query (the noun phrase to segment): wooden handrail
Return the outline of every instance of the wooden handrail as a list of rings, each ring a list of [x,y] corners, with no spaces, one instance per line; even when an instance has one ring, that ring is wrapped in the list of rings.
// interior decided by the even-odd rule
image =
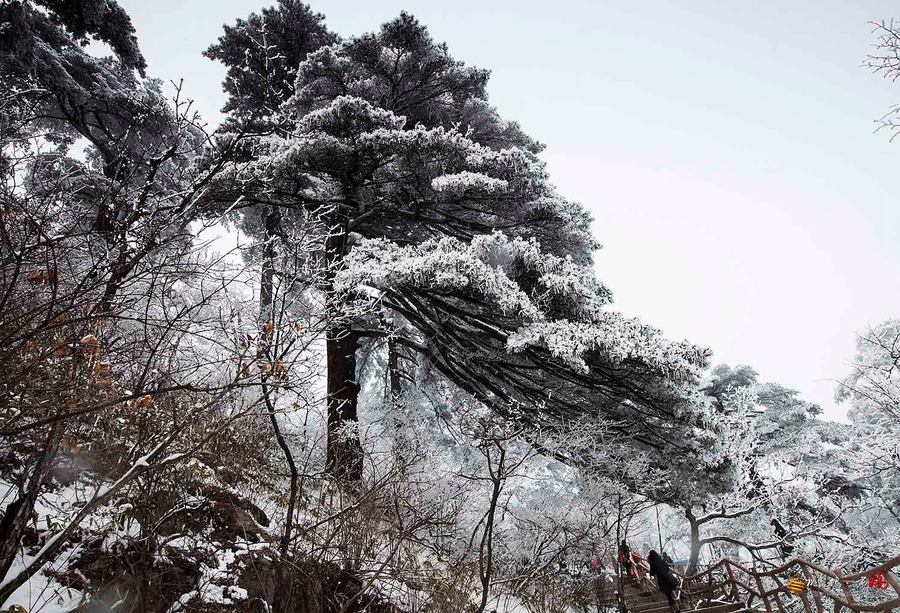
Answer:
[[[717,569],[727,563],[737,567],[749,574],[758,574],[763,576],[783,573],[787,569],[796,564],[804,565],[820,573],[837,580],[851,581],[866,577],[876,572],[888,570],[900,564],[900,555],[869,569],[849,575],[842,576],[835,572],[820,566],[815,563],[799,557],[794,558],[773,569],[758,571],[750,571],[744,568],[740,563],[728,558],[724,558],[712,566],[700,572],[685,578],[692,579]]]
[[[780,595],[789,592],[778,576],[798,567],[806,582],[806,588],[813,596],[816,613],[824,613],[823,596],[831,601],[835,611],[845,608],[858,613],[884,611],[900,608],[900,582],[892,576],[891,570],[900,564],[900,555],[863,571],[847,575],[828,569],[799,557],[795,557],[776,567],[765,570],[749,569],[739,562],[728,558],[724,558],[702,570],[684,578],[682,587],[683,597],[696,602],[713,599],[716,590],[720,590],[722,595],[736,596],[747,603],[756,598],[761,599],[768,613],[774,613],[771,598],[779,612],[785,609]],[[897,594],[892,600],[875,604],[857,603],[848,584],[880,571]],[[823,586],[817,584],[814,578],[813,571],[838,582],[844,594],[840,595]],[[756,590],[736,576],[735,569],[753,578],[756,585]],[[805,611],[812,613],[813,605],[804,593],[801,597]],[[767,590],[763,582],[764,577],[777,584],[775,588]],[[713,578],[717,573],[722,580]],[[725,587],[730,585],[730,591]]]

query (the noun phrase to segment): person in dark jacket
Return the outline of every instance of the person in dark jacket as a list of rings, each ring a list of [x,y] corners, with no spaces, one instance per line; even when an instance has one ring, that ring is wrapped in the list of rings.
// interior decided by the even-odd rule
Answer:
[[[619,547],[619,562],[624,568],[628,576],[634,576],[635,573],[630,548],[627,544],[626,540],[623,539]]]
[[[782,558],[786,561],[794,551],[794,547],[791,544],[792,540],[789,535],[788,531],[777,518],[772,518],[770,522],[774,529],[776,536],[783,541],[780,547]]]
[[[650,575],[655,576],[660,590],[666,596],[672,610],[677,613],[680,610],[676,607],[674,593],[678,586],[678,580],[667,564],[663,559],[655,550],[651,550],[647,558],[650,568]]]

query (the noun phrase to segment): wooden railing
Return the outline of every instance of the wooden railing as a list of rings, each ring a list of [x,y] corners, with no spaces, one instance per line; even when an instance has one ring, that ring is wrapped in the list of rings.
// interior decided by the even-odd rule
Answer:
[[[825,609],[837,613],[846,608],[857,613],[900,610],[900,581],[895,575],[895,567],[900,566],[900,555],[879,565],[862,572],[845,575],[799,558],[795,558],[768,570],[748,569],[741,563],[726,558],[684,579],[681,597],[682,603],[693,608],[707,606],[714,600],[745,603],[749,607],[754,606],[754,600],[759,600],[767,613],[788,613],[802,609],[808,613],[824,613]],[[885,588],[869,587],[869,577],[880,573],[893,592],[893,599],[880,602],[878,597],[890,592]],[[795,596],[787,590],[787,580],[793,576],[805,583],[804,589]]]

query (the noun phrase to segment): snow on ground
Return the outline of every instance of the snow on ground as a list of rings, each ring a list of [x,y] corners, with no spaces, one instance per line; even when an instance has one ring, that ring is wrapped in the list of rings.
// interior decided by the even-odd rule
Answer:
[[[18,604],[31,613],[53,613],[59,611],[69,611],[83,601],[86,594],[63,585],[48,575],[48,573],[66,572],[67,567],[80,555],[81,545],[77,544],[63,550],[54,561],[46,565],[43,572],[36,574],[16,590],[8,600],[0,605],[7,606]],[[35,506],[35,520],[33,525],[40,535],[48,538],[54,534],[94,491],[100,485],[81,480],[69,485],[45,492],[38,499]],[[137,530],[136,522],[127,522],[117,527],[116,520],[121,514],[121,508],[114,506],[106,506],[99,509],[82,523],[82,527],[95,530],[115,525],[120,535],[135,534]],[[23,553],[13,563],[0,585],[8,582],[34,560],[34,556]],[[15,486],[0,478],[0,508],[4,509],[15,497]]]
[[[17,589],[5,603],[0,603],[0,606],[8,607],[16,604],[22,606],[30,613],[60,613],[69,611],[82,602],[86,596],[82,592],[67,587],[43,573],[38,573]],[[76,546],[64,551],[46,570],[55,571],[64,570],[69,563],[77,557],[80,547]],[[17,575],[34,558],[26,555],[17,558],[13,563],[3,582]]]

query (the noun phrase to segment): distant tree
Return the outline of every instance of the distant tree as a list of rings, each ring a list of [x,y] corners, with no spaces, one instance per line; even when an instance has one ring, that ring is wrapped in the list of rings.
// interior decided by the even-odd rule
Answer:
[[[739,474],[734,490],[723,496],[710,496],[701,504],[686,510],[691,548],[689,568],[696,568],[702,546],[723,543],[744,551],[764,564],[766,557],[803,555],[826,565],[858,570],[890,557],[900,536],[897,521],[897,468],[892,459],[898,438],[889,412],[892,402],[891,382],[896,324],[889,322],[861,337],[853,374],[842,382],[837,399],[851,403],[850,425],[822,420],[820,407],[804,401],[796,391],[777,384],[759,382],[756,372],[747,367],[717,366],[710,374],[704,387],[717,411],[723,414],[725,451],[733,458]],[[881,412],[879,402],[889,411]],[[768,532],[771,538],[759,537]]]
[[[875,46],[875,52],[867,56],[866,65],[876,73],[889,80],[896,81],[900,75],[900,22],[891,19],[877,22],[871,22],[878,40]],[[900,104],[892,106],[885,115],[878,120],[880,128],[887,129],[891,134],[891,140],[896,137],[900,128],[900,122],[897,118],[900,108]]]
[[[767,550],[779,549],[789,551],[791,542],[801,532],[805,537],[815,533],[828,521],[805,521],[817,513],[804,513],[796,508],[814,509],[807,503],[799,499],[786,508],[779,500],[798,494],[790,484],[799,472],[807,471],[809,459],[817,453],[824,424],[816,418],[822,412],[818,406],[803,400],[796,391],[777,384],[759,382],[756,371],[745,365],[734,367],[719,365],[710,372],[704,386],[714,410],[721,415],[725,451],[732,459],[737,469],[737,478],[733,490],[722,496],[710,496],[697,508],[687,508],[685,512],[689,525],[691,547],[688,568],[691,572],[696,568],[702,545],[724,542],[741,547],[758,559]],[[743,541],[735,535],[742,523],[754,526],[752,541]],[[769,540],[759,538],[760,529],[768,531],[775,525],[775,535]],[[783,528],[789,519],[804,529],[788,532]],[[718,533],[701,536],[703,526],[714,526]],[[724,534],[722,528],[726,524],[731,530],[733,535]]]
[[[858,337],[856,355],[852,361],[851,374],[841,381],[836,394],[837,401],[849,404],[848,415],[853,426],[853,435],[848,437],[843,463],[848,467],[842,479],[836,479],[829,486],[857,499],[862,493],[871,501],[870,510],[862,515],[871,531],[869,538],[873,550],[883,552],[900,547],[900,322],[900,320],[891,319],[871,328]]]
[[[861,423],[869,418],[875,422],[880,416],[895,424],[900,418],[900,320],[891,319],[869,329],[858,337],[856,355],[852,363],[852,373],[841,381],[836,397],[839,401],[851,401],[851,411]]]

